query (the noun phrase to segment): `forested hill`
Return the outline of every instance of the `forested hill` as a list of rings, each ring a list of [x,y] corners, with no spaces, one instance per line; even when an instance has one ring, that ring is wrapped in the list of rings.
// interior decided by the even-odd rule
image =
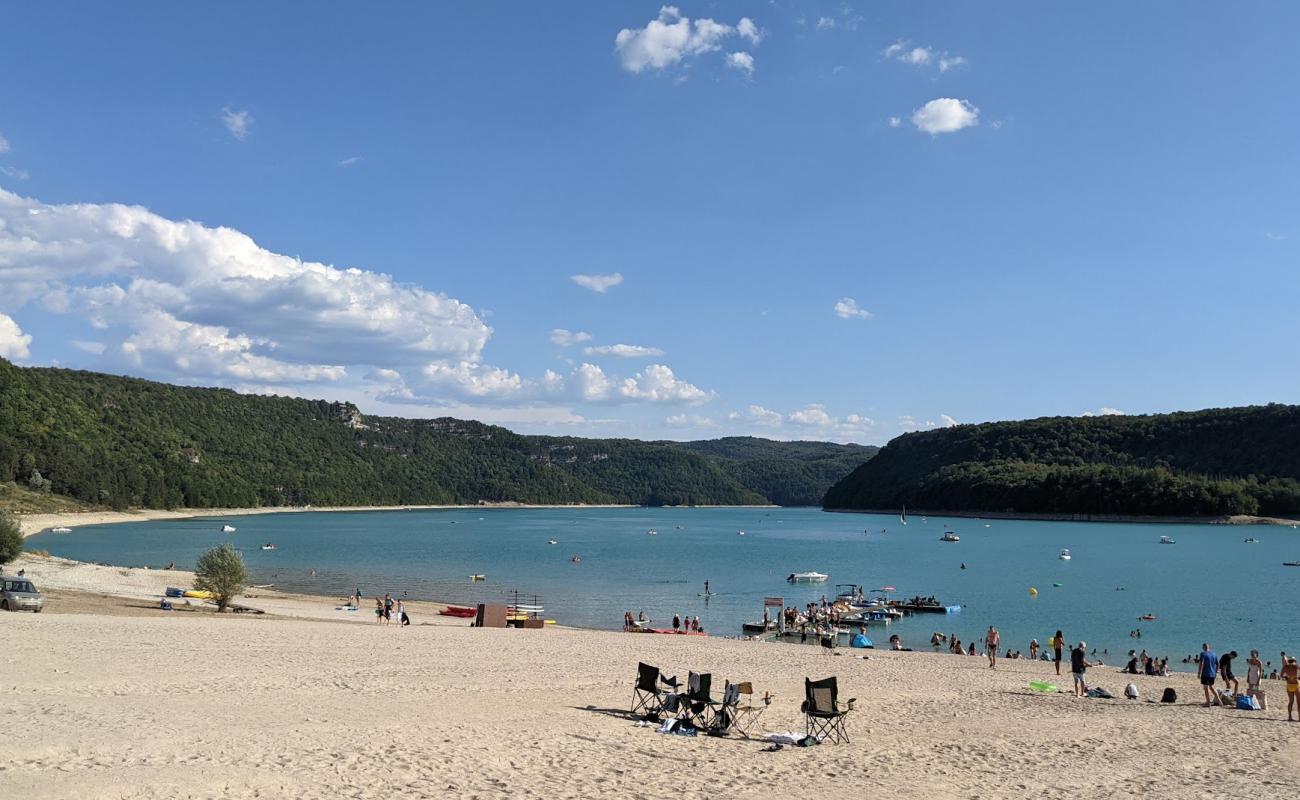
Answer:
[[[0,358],[0,481],[111,507],[242,507],[262,505],[440,504],[509,501],[529,503],[619,503],[653,505],[793,503],[816,504],[828,487],[871,455],[874,449],[824,443],[751,441],[752,456],[714,442],[675,443],[518,435],[504,428],[453,419],[420,420],[365,416],[350,404],[240,394],[227,390],[183,387],[95,373],[45,368],[19,368]]]
[[[1037,419],[1019,422],[989,423],[907,434],[890,441],[877,455],[829,490],[823,503],[829,509],[897,509],[904,504],[914,509],[1040,513],[1151,515],[1197,515],[1250,514],[1282,516],[1300,514],[1300,406],[1272,405],[1156,415]]]

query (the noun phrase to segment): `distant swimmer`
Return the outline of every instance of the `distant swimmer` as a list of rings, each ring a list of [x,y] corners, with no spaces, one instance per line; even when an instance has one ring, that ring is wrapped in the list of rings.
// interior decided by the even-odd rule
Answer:
[[[960,566],[961,571],[962,570],[966,570],[967,568],[966,564],[963,561]]]

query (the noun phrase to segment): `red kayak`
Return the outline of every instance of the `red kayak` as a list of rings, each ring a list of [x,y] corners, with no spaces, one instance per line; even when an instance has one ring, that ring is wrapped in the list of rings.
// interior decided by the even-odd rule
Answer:
[[[439,615],[452,617],[465,618],[475,617],[477,612],[475,608],[454,606],[450,606],[438,612]]]

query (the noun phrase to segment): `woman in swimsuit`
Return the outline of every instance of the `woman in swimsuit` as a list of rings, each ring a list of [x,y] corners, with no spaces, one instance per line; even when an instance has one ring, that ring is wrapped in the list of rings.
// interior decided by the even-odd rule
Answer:
[[[1056,675],[1060,676],[1060,672],[1063,650],[1063,634],[1061,630],[1058,630],[1053,639],[1054,658]]]
[[[1252,650],[1247,661],[1248,668],[1246,677],[1247,683],[1247,695],[1253,697],[1259,702],[1261,710],[1267,710],[1264,697],[1260,690],[1260,686],[1263,676],[1263,665],[1260,659],[1258,650]]]
[[[1288,721],[1295,722],[1300,722],[1300,718],[1294,718],[1293,713],[1300,702],[1300,668],[1294,656],[1289,656],[1281,672],[1281,677],[1285,681],[1288,701]]]

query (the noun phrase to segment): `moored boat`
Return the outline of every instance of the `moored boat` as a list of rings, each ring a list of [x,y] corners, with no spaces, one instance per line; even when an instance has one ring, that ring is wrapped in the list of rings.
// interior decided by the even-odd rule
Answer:
[[[1168,545],[1176,544],[1176,540],[1171,537],[1166,535],[1160,537],[1159,544],[1170,544]]]
[[[1071,554],[1069,549],[1063,549],[1060,551],[1059,558],[1061,560],[1071,560],[1072,558]]]
[[[813,571],[793,573],[787,577],[787,581],[791,583],[819,583],[828,581],[829,575]]]
[[[960,538],[954,531],[947,531],[940,537],[940,541],[947,542],[960,542]]]
[[[221,531],[224,533],[234,533],[237,529],[233,526],[227,524],[222,526]]]

